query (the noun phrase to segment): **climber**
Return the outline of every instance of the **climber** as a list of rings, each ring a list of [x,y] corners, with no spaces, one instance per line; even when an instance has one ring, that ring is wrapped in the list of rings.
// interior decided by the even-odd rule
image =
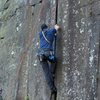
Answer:
[[[55,35],[59,29],[60,28],[57,24],[53,27],[55,28],[47,28],[49,27],[45,24],[42,24],[41,27],[41,31],[39,33],[40,43],[40,47],[38,52],[38,56],[40,63],[42,66],[46,80],[48,85],[50,89],[52,94],[57,92],[57,91],[56,87],[54,83],[55,69],[56,65],[55,67],[56,63],[56,58],[53,53],[53,44]]]

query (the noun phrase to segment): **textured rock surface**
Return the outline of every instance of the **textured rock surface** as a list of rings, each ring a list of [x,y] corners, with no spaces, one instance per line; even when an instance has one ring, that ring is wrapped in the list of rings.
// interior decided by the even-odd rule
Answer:
[[[4,100],[23,100],[29,95],[30,100],[49,100],[50,92],[46,83],[45,80],[42,69],[36,56],[37,47],[38,41],[38,33],[41,23],[46,22],[48,25],[53,26],[55,22],[55,18],[56,0],[43,0],[42,4],[38,4],[34,7],[28,5],[36,3],[40,0],[0,0],[0,86],[3,90],[2,96],[3,95]],[[100,50],[99,52],[100,44],[99,42],[100,38],[100,0],[58,0],[58,24],[60,25],[62,30],[59,32],[57,40],[57,49],[58,63],[56,77],[56,84],[58,89],[57,100],[99,100],[100,90]]]

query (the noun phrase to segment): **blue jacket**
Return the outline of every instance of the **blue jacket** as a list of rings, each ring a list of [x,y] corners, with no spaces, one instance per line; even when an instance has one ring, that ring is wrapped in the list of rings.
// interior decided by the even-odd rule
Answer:
[[[39,33],[40,43],[40,49],[46,49],[53,50],[53,43],[56,31],[56,29],[54,28],[49,28],[51,29],[47,29],[43,31],[45,35],[46,38],[48,38],[46,39],[50,41],[50,43],[47,42],[43,36],[42,31]]]

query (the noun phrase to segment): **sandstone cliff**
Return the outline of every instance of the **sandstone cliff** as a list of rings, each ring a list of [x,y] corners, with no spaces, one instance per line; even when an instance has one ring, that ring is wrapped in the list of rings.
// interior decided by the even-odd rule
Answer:
[[[42,4],[38,4],[35,6],[29,6],[40,1],[38,0],[0,0],[0,86],[3,90],[2,97],[3,95],[4,100],[24,100],[29,94],[29,100],[49,100],[50,92],[44,78],[43,72],[36,55],[38,39],[38,31],[39,33],[41,23],[46,22],[51,28],[55,24],[55,20],[56,8],[57,3],[56,0],[43,0]],[[100,90],[100,57],[99,59],[100,53],[100,23],[100,0],[58,0],[58,12],[57,19],[58,23],[61,27],[61,31],[58,33],[57,42],[57,52],[58,62],[56,74],[56,78],[55,82],[57,86],[58,91],[57,96],[57,100],[99,100]]]

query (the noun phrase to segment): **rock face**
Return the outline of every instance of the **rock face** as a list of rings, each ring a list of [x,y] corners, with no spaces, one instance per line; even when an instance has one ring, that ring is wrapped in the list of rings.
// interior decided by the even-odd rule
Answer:
[[[46,23],[52,27],[55,23],[55,18],[57,2],[56,0],[45,0],[40,4],[38,4],[39,0],[0,0],[0,87],[3,91],[2,96],[4,100],[26,100],[27,96],[29,96],[29,100],[49,100],[50,92],[45,80],[43,72],[36,55],[36,52],[38,48],[38,41],[39,43],[38,34],[39,30],[40,32],[40,27],[41,23]],[[57,41],[57,52],[58,62],[55,82],[57,86],[58,91],[57,96],[57,100],[99,100],[100,98],[100,56],[100,41],[99,43],[100,37],[100,0],[58,0],[58,8],[57,23],[61,26],[61,30],[58,34]],[[30,6],[30,5],[37,3],[35,6]]]

